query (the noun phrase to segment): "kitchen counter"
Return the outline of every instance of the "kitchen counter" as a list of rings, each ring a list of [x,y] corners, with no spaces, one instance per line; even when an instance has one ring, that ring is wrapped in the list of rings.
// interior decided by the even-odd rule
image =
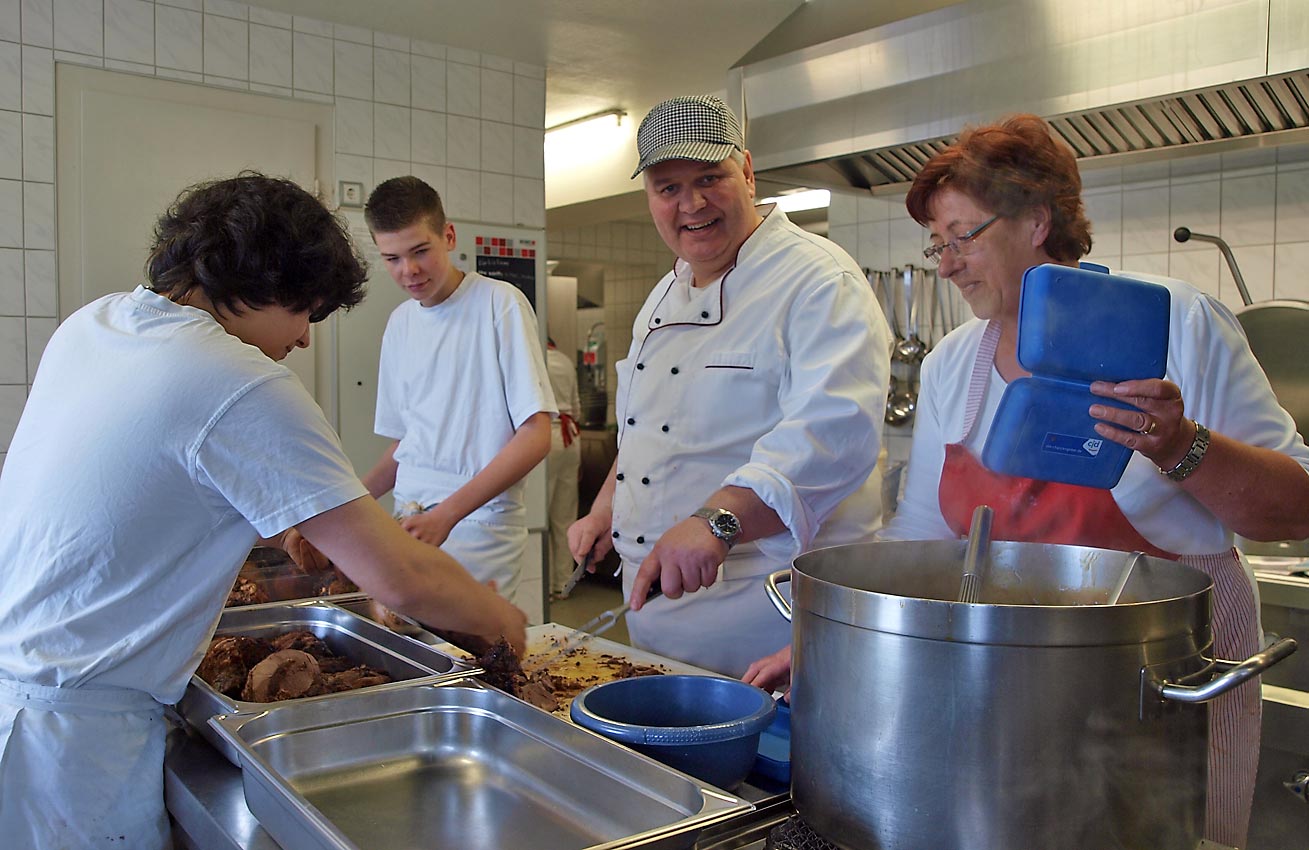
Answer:
[[[165,795],[168,810],[173,819],[175,844],[185,850],[284,850],[261,827],[246,805],[240,771],[202,738],[185,727],[175,727],[169,733],[165,761]],[[751,781],[736,790],[737,795],[756,804],[756,810],[705,831],[696,845],[697,850],[725,850],[756,845],[743,843],[756,833],[759,842],[768,829],[792,813],[788,789],[762,778],[751,777]]]
[[[174,728],[169,735],[165,766],[165,790],[168,809],[174,820],[174,843],[183,850],[284,850],[260,826],[245,803],[240,770],[232,765],[207,742],[185,728]],[[735,793],[755,804],[756,809],[705,830],[695,845],[695,850],[764,850],[768,833],[796,813],[787,788],[755,775]],[[1296,821],[1298,804],[1279,787],[1268,795],[1273,802],[1290,809],[1290,820]],[[1283,731],[1274,711],[1265,733]],[[1256,818],[1274,815],[1256,804]],[[1266,709],[1276,696],[1266,693]],[[1201,847],[1222,850],[1218,846],[1202,842]],[[1279,784],[1271,777],[1267,780],[1273,785]],[[1267,847],[1284,845],[1259,844]]]
[[[1262,626],[1266,634],[1282,637],[1294,637],[1301,643],[1299,651],[1267,672],[1263,678],[1264,683],[1309,693],[1309,578],[1304,575],[1280,573],[1263,570],[1254,562],[1259,595]]]

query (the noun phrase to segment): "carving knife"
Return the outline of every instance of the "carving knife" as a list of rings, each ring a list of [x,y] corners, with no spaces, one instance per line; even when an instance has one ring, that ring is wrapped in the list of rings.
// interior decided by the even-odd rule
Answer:
[[[560,658],[570,654],[590,639],[603,633],[612,627],[630,608],[630,601],[602,612],[598,615],[572,631],[560,645],[546,655],[533,659],[529,665],[524,665],[524,670],[528,672],[539,671]],[[647,602],[663,594],[656,580],[647,597]]]

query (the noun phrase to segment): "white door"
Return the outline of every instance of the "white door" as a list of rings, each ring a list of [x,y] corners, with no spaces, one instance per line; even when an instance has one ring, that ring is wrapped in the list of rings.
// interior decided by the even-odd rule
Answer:
[[[107,293],[130,290],[145,280],[143,272],[156,220],[184,187],[206,179],[230,176],[246,168],[288,178],[314,192],[320,175],[320,134],[331,127],[332,107],[159,79],[58,64],[56,98],[57,117],[59,316],[64,318],[83,305]],[[316,383],[316,373],[331,362],[311,350],[294,352],[286,361],[334,419],[335,380],[329,367]],[[314,346],[325,347],[324,324],[315,328]]]
[[[391,278],[382,263],[360,210],[345,212],[354,239],[369,266],[366,298],[363,303],[340,316],[337,337],[340,377],[340,413],[338,429],[342,444],[357,473],[364,475],[379,458],[391,441],[374,433],[374,426],[380,347],[387,320],[394,309],[409,297]],[[391,495],[380,501],[389,511],[392,506]]]

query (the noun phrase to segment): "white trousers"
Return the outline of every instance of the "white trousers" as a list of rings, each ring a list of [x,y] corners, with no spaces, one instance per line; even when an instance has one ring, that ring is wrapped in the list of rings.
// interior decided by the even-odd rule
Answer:
[[[0,679],[0,845],[10,850],[51,850],[57,848],[102,848],[142,850],[171,850],[172,844],[164,800],[163,769],[166,727],[161,706],[143,692],[120,689],[53,688]]]
[[[547,486],[549,533],[549,560],[550,592],[559,592],[574,568],[574,561],[569,548],[567,537],[567,529],[578,517],[578,485],[580,466],[580,439],[575,437],[569,446],[565,448],[558,426],[552,430],[552,447],[547,459]]]

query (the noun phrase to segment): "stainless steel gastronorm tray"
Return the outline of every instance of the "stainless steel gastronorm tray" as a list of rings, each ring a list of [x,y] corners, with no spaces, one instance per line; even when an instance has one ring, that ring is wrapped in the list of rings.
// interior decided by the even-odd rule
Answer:
[[[269,601],[264,604],[305,600],[330,601],[335,603],[368,598],[367,594],[359,590],[338,594],[325,594],[320,592],[331,577],[331,572],[321,573],[305,573],[283,550],[267,547],[255,547],[249,554],[240,572],[241,576],[252,582],[265,593]],[[232,605],[226,607],[252,607]]]
[[[285,850],[391,850],[420,847],[435,850],[559,850],[692,847],[700,829],[751,809],[750,804],[470,679],[454,683],[376,691],[348,701],[291,703],[257,714],[214,717],[210,724],[242,757],[245,800],[264,828]]]
[[[407,629],[398,633],[430,646],[436,647],[438,651],[449,655],[461,661],[467,653],[452,647],[436,635],[425,629],[416,620],[400,615],[399,618]],[[331,602],[372,622],[377,622],[373,617],[373,599],[366,594],[362,593],[347,597],[331,598]]]
[[[237,754],[206,722],[215,715],[239,712],[261,712],[274,706],[313,701],[340,701],[371,690],[410,686],[416,682],[442,681],[465,676],[480,669],[421,642],[396,633],[366,618],[331,603],[316,601],[292,602],[225,608],[214,636],[244,635],[251,637],[271,637],[288,631],[304,629],[314,632],[336,654],[387,672],[395,682],[340,693],[268,703],[251,702],[234,699],[216,691],[194,673],[177,710],[184,719],[219,749],[234,764],[241,766]]]

